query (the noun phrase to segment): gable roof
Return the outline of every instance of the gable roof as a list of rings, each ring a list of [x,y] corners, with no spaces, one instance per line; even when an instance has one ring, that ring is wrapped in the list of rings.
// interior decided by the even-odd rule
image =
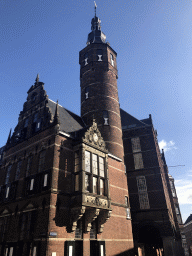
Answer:
[[[184,225],[186,225],[188,223],[192,221],[192,214],[190,214],[190,215],[187,219]]]
[[[84,128],[85,126],[83,122],[82,118],[77,115],[66,109],[60,105],[58,103],[58,109],[60,125],[60,130],[69,133],[74,132],[80,130]],[[48,106],[52,115],[54,116],[55,112],[56,106],[57,103],[49,99],[48,100]]]
[[[124,109],[120,109],[121,121],[123,131],[125,129],[129,129],[134,128],[147,126],[147,125],[151,123],[147,122],[148,119],[140,120],[137,119],[123,110]]]

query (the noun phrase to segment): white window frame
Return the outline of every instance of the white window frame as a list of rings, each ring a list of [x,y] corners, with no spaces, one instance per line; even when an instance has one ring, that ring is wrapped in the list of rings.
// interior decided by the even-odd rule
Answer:
[[[6,189],[6,194],[5,198],[8,198],[9,197],[10,187],[9,185]]]
[[[30,181],[30,190],[31,192],[34,188],[34,179],[33,177]]]
[[[34,246],[33,249],[32,256],[36,256],[37,254],[37,246]]]
[[[111,65],[114,66],[114,58],[113,54],[110,53]]]
[[[13,254],[14,247],[10,247],[9,254],[9,256],[12,256]]]
[[[43,187],[46,187],[48,184],[48,174],[44,174],[44,180]]]

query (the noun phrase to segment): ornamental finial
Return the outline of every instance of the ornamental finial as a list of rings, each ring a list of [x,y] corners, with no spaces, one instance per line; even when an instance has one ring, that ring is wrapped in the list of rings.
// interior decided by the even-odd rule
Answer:
[[[35,82],[36,80],[36,84],[38,84],[39,80],[39,74],[38,72]]]
[[[95,12],[95,18],[96,16],[96,10],[97,6],[95,1],[94,0],[95,8],[94,6]]]

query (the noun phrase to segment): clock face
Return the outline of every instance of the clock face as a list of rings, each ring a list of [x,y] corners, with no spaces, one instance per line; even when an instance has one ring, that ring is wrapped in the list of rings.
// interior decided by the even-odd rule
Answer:
[[[98,135],[95,133],[94,132],[93,138],[96,143],[98,140]]]

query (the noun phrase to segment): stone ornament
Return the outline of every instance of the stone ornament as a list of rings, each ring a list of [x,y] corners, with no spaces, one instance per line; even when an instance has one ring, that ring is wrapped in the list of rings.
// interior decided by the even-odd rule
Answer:
[[[108,205],[108,200],[92,196],[85,196],[85,202],[90,203],[96,206],[104,207],[108,207],[109,203]]]
[[[93,123],[91,127],[86,131],[84,136],[83,138],[83,142],[85,142],[85,143],[98,148],[106,151],[105,142],[102,137],[100,132],[97,126],[97,124],[95,120],[96,119],[93,119]]]

